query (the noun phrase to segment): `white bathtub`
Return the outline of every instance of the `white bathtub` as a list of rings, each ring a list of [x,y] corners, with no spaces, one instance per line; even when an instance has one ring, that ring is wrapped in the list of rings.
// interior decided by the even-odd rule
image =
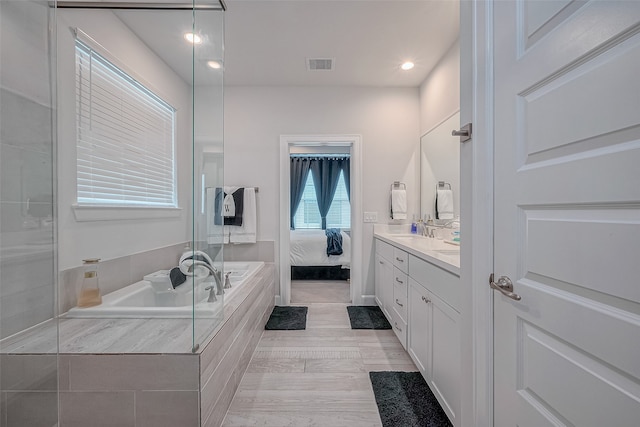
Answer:
[[[86,308],[73,307],[65,316],[72,318],[190,318],[194,316],[193,297],[193,291],[194,285],[189,277],[186,282],[175,289],[159,292],[151,286],[151,282],[144,280],[132,284],[116,291],[102,296],[102,304]],[[214,279],[210,276],[203,281],[197,281],[195,287],[195,318],[209,318],[221,315],[223,309],[220,296],[216,302],[207,302],[209,292],[206,287],[215,285]],[[228,301],[239,287],[254,275],[265,264],[262,262],[224,262],[223,273],[231,272],[230,277],[232,288],[225,290],[224,299]]]

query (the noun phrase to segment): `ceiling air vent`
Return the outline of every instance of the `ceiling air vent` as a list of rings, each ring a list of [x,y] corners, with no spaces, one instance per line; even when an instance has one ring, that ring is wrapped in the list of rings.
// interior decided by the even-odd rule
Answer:
[[[317,70],[332,71],[334,67],[334,58],[307,58],[307,70]]]

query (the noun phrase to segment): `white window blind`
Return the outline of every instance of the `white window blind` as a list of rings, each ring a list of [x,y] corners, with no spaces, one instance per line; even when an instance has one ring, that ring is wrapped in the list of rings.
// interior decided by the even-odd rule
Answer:
[[[321,229],[321,218],[317,202],[313,178],[309,172],[300,204],[294,217],[294,222],[296,229]],[[327,228],[333,228],[350,229],[350,203],[347,195],[343,172],[340,172],[339,179],[335,195],[327,215]]]
[[[76,40],[77,171],[77,205],[92,205],[134,207],[176,207],[175,163],[174,158],[175,109],[137,81],[80,40]]]

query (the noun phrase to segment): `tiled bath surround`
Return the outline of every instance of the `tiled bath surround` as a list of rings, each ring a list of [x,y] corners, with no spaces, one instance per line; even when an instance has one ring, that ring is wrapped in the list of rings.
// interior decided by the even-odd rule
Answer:
[[[99,322],[103,319],[61,319],[61,330],[58,375],[56,375],[56,353],[58,345],[56,340],[38,342],[32,338],[40,333],[33,330],[22,345],[15,338],[7,345],[11,353],[0,355],[2,371],[14,373],[2,376],[1,413],[0,426],[14,427],[27,425],[48,427],[55,425],[56,389],[60,391],[60,427],[113,426],[195,427],[200,425],[210,427],[220,425],[264,329],[264,325],[273,307],[276,290],[274,264],[267,263],[225,303],[225,317],[209,342],[202,343],[198,353],[127,353],[123,347],[121,352],[102,354],[90,353],[92,338],[103,337],[93,345],[101,345],[110,329],[108,324],[97,331],[85,329],[88,321]],[[65,330],[78,328],[86,330],[84,353],[69,353]],[[110,328],[115,331],[120,329],[119,323],[138,319],[112,319]],[[184,327],[184,333],[188,335],[183,341],[190,342],[190,328]],[[21,349],[32,354],[16,354],[12,350]],[[41,325],[45,335],[47,325]],[[173,341],[168,335],[164,341]],[[37,347],[37,352],[50,354],[34,354]],[[48,326],[55,329],[55,323]]]
[[[264,325],[274,305],[275,287],[275,266],[267,263],[253,278],[243,285],[229,302],[225,302],[225,318],[211,341],[202,345],[199,354],[60,354],[60,427],[76,427],[114,425],[121,427],[176,427],[219,426],[222,421],[264,329]]]

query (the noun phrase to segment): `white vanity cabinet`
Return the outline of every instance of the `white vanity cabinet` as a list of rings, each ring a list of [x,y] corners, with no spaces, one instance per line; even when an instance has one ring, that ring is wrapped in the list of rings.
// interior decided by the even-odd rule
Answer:
[[[391,320],[391,303],[393,295],[393,288],[392,286],[394,269],[392,260],[393,258],[393,246],[381,241],[376,240],[375,267],[375,276],[374,280],[375,286],[375,299],[377,304],[381,309],[387,318]]]
[[[460,363],[460,315],[458,310],[460,285],[459,277],[417,257],[410,255],[409,266],[409,295],[408,308],[409,322],[408,352],[451,421],[454,425],[459,425],[461,368]]]
[[[389,243],[392,239],[383,240],[375,238],[376,256],[375,285],[377,303],[381,306],[392,326],[394,331],[425,379],[454,426],[460,426],[460,382],[461,378],[460,329],[460,283],[457,266],[446,270],[447,265],[438,265],[429,261],[432,257],[407,247],[405,251],[401,242],[397,247]]]
[[[409,254],[406,252],[376,238],[376,263],[375,280],[376,302],[380,306],[401,343],[406,349],[407,339],[407,310],[408,306],[407,302],[408,288],[408,266]]]

